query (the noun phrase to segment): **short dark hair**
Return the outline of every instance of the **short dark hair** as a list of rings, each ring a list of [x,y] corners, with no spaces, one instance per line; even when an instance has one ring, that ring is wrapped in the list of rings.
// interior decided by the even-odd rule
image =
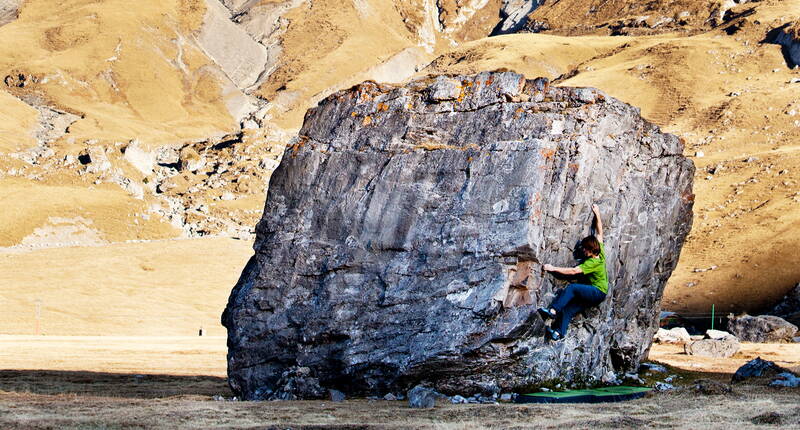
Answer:
[[[584,238],[581,242],[581,247],[587,252],[593,255],[600,255],[600,243],[594,235],[591,235]]]

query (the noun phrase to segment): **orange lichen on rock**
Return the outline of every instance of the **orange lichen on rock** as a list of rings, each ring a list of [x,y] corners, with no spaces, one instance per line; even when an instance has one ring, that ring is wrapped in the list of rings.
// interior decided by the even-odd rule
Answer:
[[[554,156],[556,151],[553,149],[545,148],[547,149],[542,149],[541,148],[540,153],[547,161],[551,160]]]

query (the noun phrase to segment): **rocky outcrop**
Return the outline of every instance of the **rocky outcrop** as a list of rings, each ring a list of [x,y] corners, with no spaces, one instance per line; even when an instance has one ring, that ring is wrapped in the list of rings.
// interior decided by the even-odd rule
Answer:
[[[506,34],[512,34],[522,31],[528,23],[528,15],[542,4],[545,0],[504,0],[501,11],[501,21],[491,33],[492,36]]]
[[[767,343],[774,342],[792,342],[798,331],[798,327],[786,321],[779,317],[768,315],[752,316],[744,314],[736,317],[730,317],[728,323],[728,330],[742,341],[749,342]]]
[[[231,389],[248,399],[271,399],[289,383],[280,377],[296,366],[308,367],[321,386],[353,394],[401,391],[422,382],[442,393],[498,392],[559,380],[577,384],[614,378],[613,372],[637,369],[657,328],[660,297],[691,224],[693,164],[683,156],[682,142],[641,118],[638,110],[591,88],[552,88],[544,78],[528,80],[516,73],[483,73],[470,76],[443,76],[415,80],[403,87],[367,83],[333,94],[308,112],[303,128],[272,177],[263,218],[258,225],[255,251],[231,294],[222,319],[228,330],[228,370]],[[591,204],[597,202],[606,219],[606,248],[611,289],[603,304],[575,319],[565,340],[548,343],[535,306],[549,303],[564,282],[542,272],[542,264],[572,265],[575,242],[590,232]]]
[[[13,21],[17,18],[19,9],[23,0],[0,0],[0,27]]]
[[[800,282],[794,288],[787,293],[784,297],[768,314],[777,316],[782,318],[788,322],[796,325],[800,325]]]

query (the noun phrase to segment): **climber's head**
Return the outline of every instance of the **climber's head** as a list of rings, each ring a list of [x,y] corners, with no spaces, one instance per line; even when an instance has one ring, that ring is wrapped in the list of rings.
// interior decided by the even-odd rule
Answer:
[[[584,238],[581,242],[581,246],[585,255],[587,258],[598,257],[600,253],[600,243],[594,235],[591,235]]]

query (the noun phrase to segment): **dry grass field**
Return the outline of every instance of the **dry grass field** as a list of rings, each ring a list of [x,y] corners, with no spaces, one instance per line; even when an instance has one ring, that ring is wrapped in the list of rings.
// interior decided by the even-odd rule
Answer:
[[[201,326],[207,335],[220,336],[227,334],[219,321],[231,289],[252,252],[251,241],[212,237],[208,238],[108,244],[101,246],[82,246],[36,249],[0,249],[0,306],[4,315],[0,322],[0,334],[37,334],[37,303],[40,334],[51,336],[179,336],[196,335]]]
[[[262,402],[216,401],[215,396],[231,397],[225,378],[225,341],[223,337],[61,337],[1,336],[0,341],[0,370],[0,379],[0,429],[129,429],[152,428],[188,429],[205,428],[316,429],[587,429],[650,428],[695,429],[763,428],[764,421],[773,428],[800,427],[800,389],[775,389],[764,386],[763,381],[734,385],[733,392],[724,394],[705,394],[691,387],[697,379],[707,379],[728,384],[732,372],[743,362],[758,355],[789,367],[800,367],[800,348],[796,345],[777,345],[743,344],[743,351],[728,360],[704,360],[683,355],[679,346],[654,344],[650,359],[671,366],[670,373],[678,375],[676,385],[683,388],[673,392],[651,394],[642,399],[614,404],[540,405],[454,405],[441,403],[433,410],[410,410],[404,401],[354,399],[339,403],[324,401]]]
[[[747,344],[731,359],[690,358],[677,346],[653,345],[649,359],[669,366],[681,389],[630,402],[599,405],[440,405],[434,410],[411,410],[406,403],[355,399],[340,403],[313,401],[256,403],[213,400],[215,396],[232,397],[226,382],[225,331],[218,321],[233,285],[252,252],[250,241],[218,237],[185,239],[186,233],[150,209],[167,203],[153,193],[140,198],[98,173],[85,173],[86,166],[61,162],[88,148],[102,148],[117,172],[144,186],[146,177],[123,159],[118,145],[136,139],[146,148],[186,144],[241,131],[228,105],[231,89],[212,70],[215,62],[194,42],[205,8],[205,0],[126,1],[118,0],[26,0],[16,20],[1,27],[0,66],[4,74],[29,76],[28,87],[0,87],[0,242],[0,429],[258,428],[263,429],[626,429],[630,428],[701,429],[800,428],[800,389],[771,389],[756,381],[734,386],[732,394],[702,394],[692,388],[694,379],[709,379],[725,383],[739,366],[757,356],[800,371],[800,344]],[[800,245],[800,115],[800,69],[788,65],[780,47],[765,40],[766,33],[800,19],[800,0],[764,0],[735,6],[728,28],[697,27],[684,31],[616,36],[569,27],[588,23],[579,8],[598,10],[592,25],[660,6],[666,15],[690,9],[693,20],[704,20],[707,2],[680,0],[643,2],[586,0],[548,3],[539,13],[563,24],[565,30],[549,34],[518,34],[486,38],[502,0],[482,1],[490,6],[459,24],[436,31],[432,6],[464,4],[464,0],[356,0],[301,2],[287,14],[278,67],[254,92],[269,100],[269,127],[283,132],[257,142],[280,148],[301,124],[306,109],[331,92],[371,78],[388,83],[433,73],[471,73],[502,68],[552,79],[555,85],[592,86],[640,108],[644,118],[681,137],[696,165],[694,226],[662,301],[663,307],[686,315],[706,313],[713,303],[719,313],[768,309],[800,279],[795,249]],[[186,200],[187,215],[200,217],[199,207],[253,224],[264,203],[264,183],[241,192],[230,183]],[[80,116],[60,136],[46,142],[47,122],[39,104]],[[187,188],[208,175],[187,173],[177,186]],[[46,149],[54,151],[35,164],[22,157]],[[235,200],[222,201],[222,191],[236,192]],[[609,235],[614,234],[614,218],[609,215]],[[259,5],[278,4],[281,0],[261,0]]]

